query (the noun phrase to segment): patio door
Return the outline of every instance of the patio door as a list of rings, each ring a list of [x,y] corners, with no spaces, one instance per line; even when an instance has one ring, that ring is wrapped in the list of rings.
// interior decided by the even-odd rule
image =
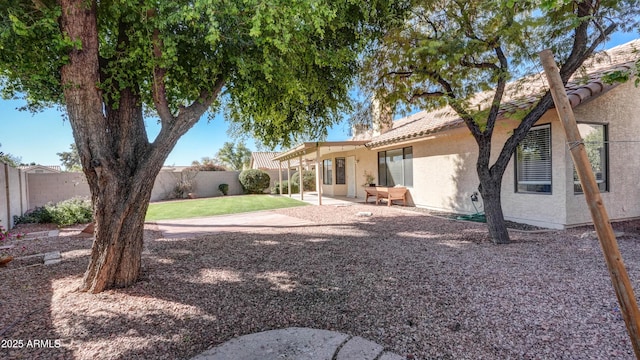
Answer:
[[[356,163],[355,160],[355,156],[348,156],[346,159],[346,171],[347,193],[347,197],[356,198],[356,171],[355,167]]]

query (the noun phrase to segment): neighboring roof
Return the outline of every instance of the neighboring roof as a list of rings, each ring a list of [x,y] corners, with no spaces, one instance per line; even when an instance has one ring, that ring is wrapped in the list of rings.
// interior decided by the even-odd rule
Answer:
[[[37,170],[41,170],[54,173],[60,173],[61,171],[61,167],[57,165],[46,166],[44,165],[31,165],[29,166],[18,166],[18,169],[22,170],[26,172],[31,172]]]
[[[251,158],[250,169],[279,169],[280,167],[278,161],[274,161],[274,157],[281,153],[278,152],[252,152]],[[298,160],[296,159],[290,162],[290,166],[298,166]]]
[[[567,94],[572,107],[575,107],[608,91],[618,84],[604,84],[601,77],[606,73],[617,70],[628,70],[633,68],[636,62],[640,57],[640,38],[630,42],[599,53],[590,58],[583,66],[584,70],[579,70],[566,85]],[[446,130],[464,126],[464,122],[453,109],[448,106],[434,111],[423,111],[401,119],[394,121],[393,128],[385,133],[375,137],[365,146],[369,147],[376,147],[423,137]],[[530,108],[538,101],[547,88],[544,73],[539,73],[508,84],[499,114],[499,118],[507,118],[510,114]],[[482,93],[475,96],[475,103],[481,104],[494,94]]]
[[[192,167],[190,166],[163,166],[161,169],[161,171],[170,172],[181,172],[190,168]]]

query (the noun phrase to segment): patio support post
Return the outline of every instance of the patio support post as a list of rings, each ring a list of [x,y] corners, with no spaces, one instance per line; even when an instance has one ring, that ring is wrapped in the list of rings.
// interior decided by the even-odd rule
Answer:
[[[278,171],[279,179],[278,187],[279,191],[279,195],[282,195],[282,170],[281,161],[279,161],[279,173]]]
[[[635,295],[618,246],[615,235],[613,230],[585,149],[584,143],[579,131],[571,105],[552,53],[550,50],[544,50],[539,55],[546,75],[549,82],[550,89],[561,124],[566,136],[570,152],[578,174],[600,243],[613,285],[627,329],[636,358],[640,360],[640,314]]]
[[[302,170],[303,172],[302,161],[302,155],[299,155],[299,189],[301,200],[304,200],[304,192],[303,179],[303,175]]]
[[[287,159],[287,171],[288,189],[288,193],[289,197],[292,197],[291,188],[291,177],[290,170],[291,166],[290,163],[290,159]]]
[[[318,197],[318,205],[322,205],[322,183],[320,177],[321,177],[320,166],[320,147],[316,147],[316,185]]]

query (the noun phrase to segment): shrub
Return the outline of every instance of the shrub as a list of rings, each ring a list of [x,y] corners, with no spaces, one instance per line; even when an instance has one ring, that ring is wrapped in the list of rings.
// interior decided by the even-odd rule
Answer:
[[[239,180],[244,189],[246,193],[255,194],[260,194],[264,193],[264,190],[268,188],[270,183],[270,176],[265,172],[261,170],[257,169],[251,169],[242,171],[239,176]]]
[[[223,183],[218,186],[218,190],[224,195],[228,195],[229,185]]]
[[[61,202],[53,206],[46,206],[51,214],[52,222],[60,226],[65,226],[82,223],[90,223],[93,219],[93,211],[91,201],[83,198],[73,198]]]
[[[66,226],[81,223],[90,223],[93,219],[93,211],[91,201],[85,198],[74,198],[55,204],[48,204],[43,207],[38,207],[33,210],[27,212],[21,216],[14,216],[14,220],[15,224],[34,223],[54,223],[60,226]]]
[[[14,224],[16,225],[20,224],[39,223],[53,223],[51,215],[47,208],[43,206],[44,207],[37,207],[33,210],[29,210],[21,216],[14,215]]]
[[[303,183],[305,191],[316,191],[316,181],[315,172],[310,170],[303,170]],[[300,185],[299,180],[299,172],[294,173],[291,178],[292,185],[296,185],[297,188]]]
[[[201,164],[200,163],[194,164],[190,167],[189,166],[189,171],[227,171],[227,170],[224,166],[216,164],[210,162],[206,162]]]
[[[288,194],[288,181],[283,179],[282,184],[282,194]],[[279,194],[279,190],[280,184],[279,182],[276,182],[274,187],[272,187],[271,192],[273,194]],[[299,187],[292,183],[291,187],[292,193],[299,193]]]

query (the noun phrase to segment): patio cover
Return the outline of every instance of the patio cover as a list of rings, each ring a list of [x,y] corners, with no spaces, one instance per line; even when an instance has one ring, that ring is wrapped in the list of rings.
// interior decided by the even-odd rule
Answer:
[[[368,140],[340,141],[318,142],[305,142],[293,148],[276,155],[273,159],[281,164],[284,161],[289,161],[293,159],[297,159],[299,164],[299,171],[302,172],[303,159],[306,163],[315,162],[316,174],[316,187],[318,194],[318,205],[322,205],[322,176],[320,160],[324,155],[335,152],[354,150],[363,146],[370,141]],[[301,181],[300,188],[301,197],[303,200],[303,186]],[[281,184],[281,172],[282,166],[280,166],[279,176]],[[281,188],[279,193],[282,193]],[[289,194],[291,197],[291,190]]]

